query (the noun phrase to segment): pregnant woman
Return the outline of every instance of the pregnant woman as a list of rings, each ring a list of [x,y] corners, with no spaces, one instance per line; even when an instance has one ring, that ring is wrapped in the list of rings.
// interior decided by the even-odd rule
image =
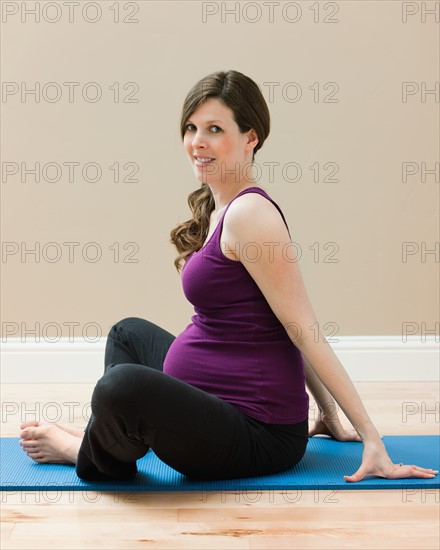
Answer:
[[[387,478],[412,477],[432,478],[438,472],[414,465],[393,464],[348,375],[322,334],[316,335],[317,320],[312,309],[292,247],[290,231],[280,208],[250,174],[254,157],[270,133],[269,110],[257,84],[243,73],[232,71],[212,73],[195,84],[184,101],[180,124],[181,136],[190,163],[200,187],[188,196],[193,218],[171,230],[171,240],[178,252],[174,265],[181,276],[184,295],[195,306],[191,323],[176,337],[149,320],[127,316],[112,327],[106,343],[104,376],[97,381],[91,400],[91,417],[84,432],[52,424],[22,423],[20,446],[35,462],[73,463],[79,477],[85,480],[133,479],[137,471],[136,463],[151,447],[161,460],[184,475],[199,479],[224,479],[273,474],[294,466],[305,454],[309,436],[323,433],[341,441],[363,441],[363,457],[358,470],[344,478],[353,483],[370,474]],[[313,427],[309,430],[307,385],[320,411]],[[338,404],[356,429],[347,432],[337,416]]]

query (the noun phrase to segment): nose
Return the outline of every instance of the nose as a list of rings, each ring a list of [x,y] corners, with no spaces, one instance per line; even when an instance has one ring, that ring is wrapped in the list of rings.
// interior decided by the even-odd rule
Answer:
[[[201,131],[197,131],[194,135],[192,142],[192,146],[194,151],[197,151],[201,149],[206,148],[206,140],[203,136]]]

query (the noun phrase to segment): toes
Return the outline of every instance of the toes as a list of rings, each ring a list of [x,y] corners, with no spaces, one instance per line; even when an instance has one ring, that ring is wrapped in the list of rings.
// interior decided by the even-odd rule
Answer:
[[[41,455],[41,453],[39,451],[33,450],[32,449],[27,451],[27,455],[31,457],[31,458],[36,457]]]
[[[26,440],[33,439],[37,439],[38,437],[39,432],[40,434],[39,426],[30,426],[26,428],[21,431],[20,436],[23,439],[28,439]]]
[[[40,423],[35,421],[28,421],[26,422],[25,422],[20,425],[20,429],[22,429],[22,430],[28,427],[36,427],[40,425]]]
[[[27,439],[23,439],[19,441],[19,444],[25,449],[35,448],[35,446],[37,446],[39,442],[37,440]]]
[[[30,458],[36,462],[40,462],[40,463],[45,461],[43,455],[42,455],[37,452],[32,452],[34,453],[28,452],[27,454]]]

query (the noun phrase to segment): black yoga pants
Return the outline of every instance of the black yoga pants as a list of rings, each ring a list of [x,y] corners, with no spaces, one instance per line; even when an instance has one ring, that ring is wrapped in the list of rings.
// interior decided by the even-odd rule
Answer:
[[[91,397],[91,414],[79,452],[76,468],[77,475],[84,480],[126,480],[134,478],[137,471],[136,462],[151,448],[162,461],[185,476],[197,479],[225,479],[272,474],[288,469],[300,461],[305,452],[308,441],[308,420],[295,424],[268,424],[247,416],[231,404],[196,387],[163,373],[162,368],[166,354],[175,337],[167,331],[151,322],[137,317],[128,317],[113,325],[107,338],[104,375],[98,380]]]

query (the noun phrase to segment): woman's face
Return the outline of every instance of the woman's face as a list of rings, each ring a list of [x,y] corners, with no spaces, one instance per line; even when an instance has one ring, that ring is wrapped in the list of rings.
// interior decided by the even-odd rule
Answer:
[[[232,182],[236,184],[251,176],[251,166],[253,149],[258,141],[256,134],[253,130],[242,134],[233,118],[233,112],[217,98],[209,98],[191,115],[186,123],[184,138],[184,146],[196,177],[202,183]],[[215,159],[204,163],[195,157],[210,158]]]

